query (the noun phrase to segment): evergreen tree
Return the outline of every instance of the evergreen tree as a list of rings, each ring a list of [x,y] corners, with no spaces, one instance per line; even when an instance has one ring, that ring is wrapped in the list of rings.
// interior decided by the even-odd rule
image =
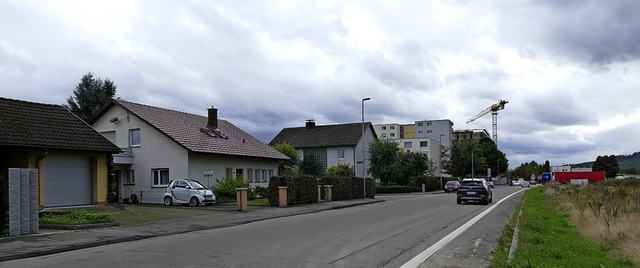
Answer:
[[[110,79],[103,80],[98,78],[94,78],[93,74],[89,72],[82,77],[80,83],[78,84],[73,92],[73,96],[69,96],[67,100],[68,105],[63,105],[73,113],[86,122],[96,114],[102,106],[108,103],[116,94],[116,86]]]

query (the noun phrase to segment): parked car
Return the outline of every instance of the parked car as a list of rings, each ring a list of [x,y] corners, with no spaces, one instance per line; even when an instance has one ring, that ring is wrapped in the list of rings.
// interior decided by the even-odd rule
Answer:
[[[460,184],[457,194],[457,204],[461,204],[463,202],[473,201],[480,202],[486,205],[487,204],[492,203],[492,190],[488,185],[485,179],[480,179],[477,178],[473,179],[464,179]]]
[[[536,185],[536,180],[531,180],[529,181],[530,185]]]
[[[494,182],[492,181],[487,181],[487,185],[488,184],[490,188],[494,188],[495,186],[494,187]]]
[[[188,204],[192,206],[197,206],[201,204],[207,205],[216,203],[216,198],[212,191],[208,189],[203,184],[196,180],[188,179],[175,179],[170,182],[166,189],[164,196],[164,203],[166,206],[170,206],[175,203],[178,204]]]
[[[512,180],[511,183],[512,186],[519,186],[521,185],[521,181],[519,180]]]
[[[460,187],[460,182],[458,181],[449,181],[445,184],[444,188],[444,192],[446,193],[451,192],[458,191],[459,185]]]
[[[524,181],[521,183],[521,187],[530,187],[530,183],[528,181]]]

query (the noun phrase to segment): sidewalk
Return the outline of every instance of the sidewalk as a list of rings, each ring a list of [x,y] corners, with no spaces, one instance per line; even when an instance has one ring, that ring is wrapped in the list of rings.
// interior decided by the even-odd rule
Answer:
[[[231,211],[218,214],[155,222],[123,227],[113,227],[72,231],[42,230],[40,234],[5,238],[0,239],[0,262],[11,260],[40,256],[110,244],[131,241],[167,235],[239,225],[264,220],[343,208],[374,203],[383,202],[383,198],[378,197],[377,199],[363,199],[325,202],[303,205],[292,206],[284,208],[272,207],[249,207],[248,212]]]

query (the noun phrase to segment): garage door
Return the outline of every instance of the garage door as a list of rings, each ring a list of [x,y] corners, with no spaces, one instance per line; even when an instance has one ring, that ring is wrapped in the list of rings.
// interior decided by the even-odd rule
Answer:
[[[44,160],[44,206],[48,207],[92,204],[92,194],[91,159],[85,156],[65,155],[49,154]]]

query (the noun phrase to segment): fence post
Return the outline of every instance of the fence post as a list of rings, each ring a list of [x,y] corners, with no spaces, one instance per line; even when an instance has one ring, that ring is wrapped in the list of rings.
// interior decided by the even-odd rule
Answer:
[[[326,195],[325,197],[327,201],[332,201],[332,185],[327,185],[325,186],[326,191]]]
[[[280,186],[279,189],[279,207],[286,207],[287,205],[287,187],[285,186]]]

